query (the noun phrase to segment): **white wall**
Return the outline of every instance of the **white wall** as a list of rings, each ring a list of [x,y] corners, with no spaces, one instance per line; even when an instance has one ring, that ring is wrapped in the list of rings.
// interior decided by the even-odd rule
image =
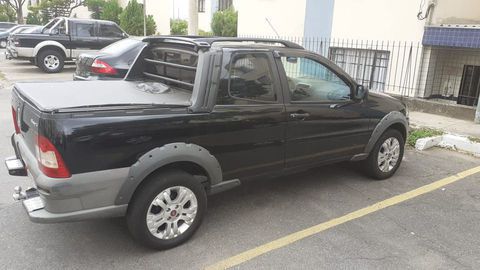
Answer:
[[[87,19],[91,18],[91,13],[92,12],[88,11],[88,8],[84,6],[81,6],[74,9],[71,14],[71,17],[73,17]]]
[[[199,30],[207,31],[211,31],[211,21],[214,11],[215,13],[213,2],[215,2],[215,0],[205,0],[205,12],[199,12],[198,15],[198,26]]]
[[[432,21],[431,21],[433,25],[448,24],[480,24],[480,0],[437,0],[437,3],[432,13]]]
[[[304,35],[304,25],[306,4],[306,0],[299,0],[295,1],[289,0],[240,0],[234,2],[234,6],[238,13],[238,35],[241,36],[249,35],[262,36],[268,36],[275,37],[275,33],[266,20],[267,17],[280,36],[292,36],[299,37]]]
[[[416,16],[419,10],[420,0],[335,0],[332,33],[332,37],[339,38],[357,39],[384,40],[421,41],[423,34],[423,28],[426,22],[418,20]],[[479,0],[470,0],[474,2]]]
[[[147,0],[146,6],[147,10],[146,11],[148,15],[153,15],[157,28],[157,33],[161,34],[166,35],[170,34],[170,17],[172,9],[172,2],[169,0]]]

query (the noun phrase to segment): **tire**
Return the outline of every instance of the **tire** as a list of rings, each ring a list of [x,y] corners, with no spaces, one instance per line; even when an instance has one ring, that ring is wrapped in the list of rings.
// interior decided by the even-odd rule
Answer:
[[[399,167],[402,161],[404,152],[405,143],[405,139],[399,131],[394,129],[387,129],[378,140],[370,153],[369,157],[364,162],[363,167],[368,175],[377,180],[383,180],[391,177]],[[384,162],[378,160],[381,156],[385,158]],[[396,144],[398,148],[395,148]],[[394,150],[398,149],[398,152]]]
[[[146,183],[137,190],[129,206],[126,217],[127,225],[134,239],[144,245],[154,249],[163,250],[172,248],[185,242],[193,235],[200,225],[206,211],[207,203],[207,198],[205,190],[202,184],[191,175],[183,171],[177,170],[170,170],[157,173],[149,177]],[[174,203],[178,199],[180,194],[185,194],[182,207]],[[174,223],[177,223],[177,230],[178,234],[173,233]],[[196,212],[189,224],[187,220],[191,218],[193,212]],[[154,217],[160,220],[155,226],[154,221]],[[166,196],[172,200],[172,203],[167,203]],[[164,194],[170,189],[170,196]],[[148,217],[150,222],[146,222]],[[197,206],[195,211],[195,202]]]
[[[63,56],[59,51],[47,49],[40,52],[37,57],[37,64],[40,69],[47,73],[57,73],[62,71],[64,66],[64,58]]]

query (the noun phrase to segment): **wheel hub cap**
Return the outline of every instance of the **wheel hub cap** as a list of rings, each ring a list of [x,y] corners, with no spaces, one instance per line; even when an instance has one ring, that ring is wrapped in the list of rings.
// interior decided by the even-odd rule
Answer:
[[[388,172],[392,170],[394,168],[398,161],[400,154],[400,144],[397,138],[392,137],[385,140],[385,141],[381,146],[379,150],[378,157],[378,165],[379,169],[383,172]]]
[[[54,69],[58,67],[60,62],[58,58],[54,55],[49,55],[45,57],[44,62],[45,66],[50,69]]]
[[[162,239],[172,239],[184,233],[192,224],[196,216],[198,204],[195,194],[188,188],[181,186],[175,186],[164,190],[157,195],[151,203],[147,213],[146,220],[149,231],[156,237]]]

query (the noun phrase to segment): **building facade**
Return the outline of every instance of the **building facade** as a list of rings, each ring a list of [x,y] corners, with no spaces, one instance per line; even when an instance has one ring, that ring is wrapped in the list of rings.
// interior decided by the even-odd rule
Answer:
[[[235,5],[239,13],[238,32],[240,36],[262,36],[286,38],[301,44],[308,49],[322,54],[338,64],[359,82],[374,90],[405,96],[424,98],[446,103],[462,105],[472,107],[478,104],[480,92],[480,0],[411,0],[407,1],[363,0],[302,0],[293,2],[286,0],[244,0]]]

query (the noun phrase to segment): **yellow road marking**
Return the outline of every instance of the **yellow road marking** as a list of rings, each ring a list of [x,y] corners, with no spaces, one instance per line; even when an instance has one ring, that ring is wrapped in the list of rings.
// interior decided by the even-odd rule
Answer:
[[[225,269],[233,267],[269,252],[286,246],[300,240],[336,226],[364,216],[369,214],[400,203],[435,190],[452,183],[472,175],[480,172],[480,166],[478,166],[423,186],[413,190],[390,198],[376,203],[367,207],[363,208],[334,219],[325,222],[308,228],[291,234],[273,241],[243,252],[239,254],[223,260],[205,268],[207,270],[212,270]]]

